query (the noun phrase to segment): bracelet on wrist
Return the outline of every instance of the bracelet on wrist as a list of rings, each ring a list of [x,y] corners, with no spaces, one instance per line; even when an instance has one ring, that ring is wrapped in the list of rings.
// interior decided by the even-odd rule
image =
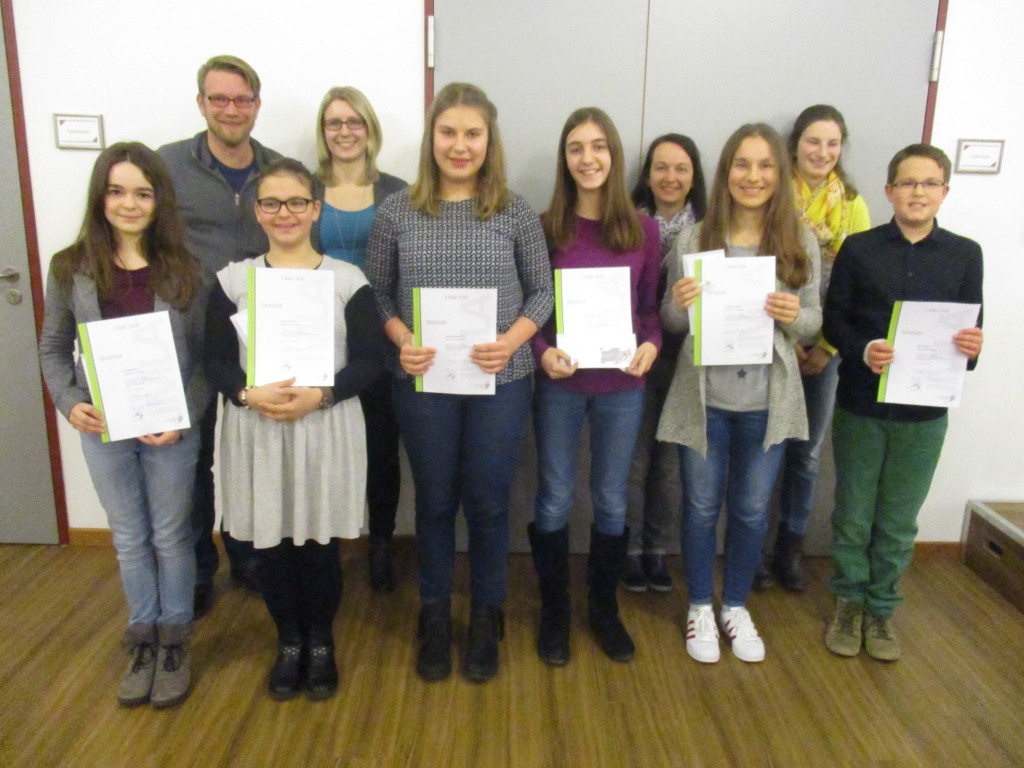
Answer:
[[[246,386],[239,392],[238,399],[242,407],[249,409],[250,407],[247,401],[247,395],[249,390],[254,388],[250,386]]]
[[[332,388],[328,387],[320,387],[322,395],[318,408],[321,410],[329,410],[334,404],[335,400]]]

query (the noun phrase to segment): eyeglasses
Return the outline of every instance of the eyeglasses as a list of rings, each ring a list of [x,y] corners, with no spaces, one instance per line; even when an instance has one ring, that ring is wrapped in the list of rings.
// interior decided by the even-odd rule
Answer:
[[[212,105],[218,108],[225,108],[232,103],[239,109],[248,109],[252,107],[256,101],[255,97],[246,95],[231,97],[221,94],[207,95],[206,98]]]
[[[918,186],[922,187],[926,192],[936,191],[946,186],[944,182],[936,180],[915,181],[906,179],[894,182],[891,186],[896,189],[903,191],[916,191]]]
[[[299,197],[294,197],[287,200],[281,200],[276,198],[269,197],[257,199],[257,205],[262,212],[268,214],[274,214],[279,212],[282,206],[286,207],[288,211],[294,214],[300,214],[306,211],[308,207],[315,200]]]
[[[323,124],[325,130],[333,132],[340,131],[343,126],[347,126],[350,132],[356,133],[366,129],[366,122],[362,118],[356,117],[352,117],[345,120],[334,118],[336,119],[325,120]]]

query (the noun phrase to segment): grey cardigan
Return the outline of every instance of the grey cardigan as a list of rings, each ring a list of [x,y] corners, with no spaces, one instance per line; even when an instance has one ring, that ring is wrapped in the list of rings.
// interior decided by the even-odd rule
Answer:
[[[390,195],[407,187],[407,183],[403,180],[390,174],[380,172],[377,179],[373,185],[373,204],[377,207]],[[319,178],[314,177],[314,185],[313,192],[314,198],[323,204],[325,196],[325,186]],[[311,230],[311,241],[314,249],[323,254],[320,238],[320,227],[318,221]]]
[[[802,383],[794,349],[795,342],[812,343],[822,323],[819,288],[820,258],[817,240],[803,227],[801,237],[804,250],[811,258],[811,279],[798,289],[789,288],[777,280],[775,289],[797,295],[800,300],[800,311],[796,320],[788,326],[774,325],[774,352],[769,374],[769,400],[767,428],[763,446],[765,450],[788,438],[807,439],[808,429]],[[658,428],[657,439],[690,447],[705,456],[707,448],[706,421],[706,368],[693,365],[693,336],[687,333],[664,406]],[[682,277],[682,255],[698,252],[701,224],[697,224],[681,233],[668,257],[668,286],[661,305],[660,314],[664,328],[672,333],[686,333],[689,329],[688,314],[673,301],[671,286]]]
[[[70,295],[61,289],[54,277],[52,265],[47,280],[44,321],[39,344],[41,366],[45,382],[57,409],[67,418],[75,405],[82,402],[92,403],[81,357],[74,354],[78,323],[102,319],[96,287],[93,279],[81,274],[75,274]],[[210,281],[205,276],[202,288],[186,310],[176,310],[158,296],[154,296],[154,311],[168,311],[191,424],[196,427],[203,414],[212,392],[202,370],[202,349],[206,308],[210,287]]]

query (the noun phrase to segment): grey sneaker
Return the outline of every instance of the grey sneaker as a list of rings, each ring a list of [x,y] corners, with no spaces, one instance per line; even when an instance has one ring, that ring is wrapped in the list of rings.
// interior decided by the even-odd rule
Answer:
[[[895,661],[899,659],[901,654],[900,646],[889,617],[869,615],[865,614],[863,620],[864,647],[869,656],[879,661]]]
[[[190,663],[189,640],[191,633],[191,624],[177,624],[175,625],[159,625],[159,646],[157,651],[156,668],[150,698],[151,705],[156,708],[165,708],[174,706],[182,702],[188,695],[190,683]]]
[[[835,654],[847,657],[854,657],[859,653],[862,642],[862,628],[863,606],[838,596],[834,614],[825,636],[825,642],[828,649]]]
[[[149,702],[156,666],[156,654],[157,636],[156,627],[152,625],[128,625],[121,642],[122,646],[131,653],[132,658],[118,689],[118,701],[121,706],[132,707]]]

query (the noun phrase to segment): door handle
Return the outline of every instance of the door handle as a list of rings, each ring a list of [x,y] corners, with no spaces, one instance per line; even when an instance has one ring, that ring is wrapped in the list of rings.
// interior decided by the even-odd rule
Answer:
[[[10,267],[0,270],[0,280],[5,280],[12,283],[17,282],[20,276],[19,272],[13,268]]]

